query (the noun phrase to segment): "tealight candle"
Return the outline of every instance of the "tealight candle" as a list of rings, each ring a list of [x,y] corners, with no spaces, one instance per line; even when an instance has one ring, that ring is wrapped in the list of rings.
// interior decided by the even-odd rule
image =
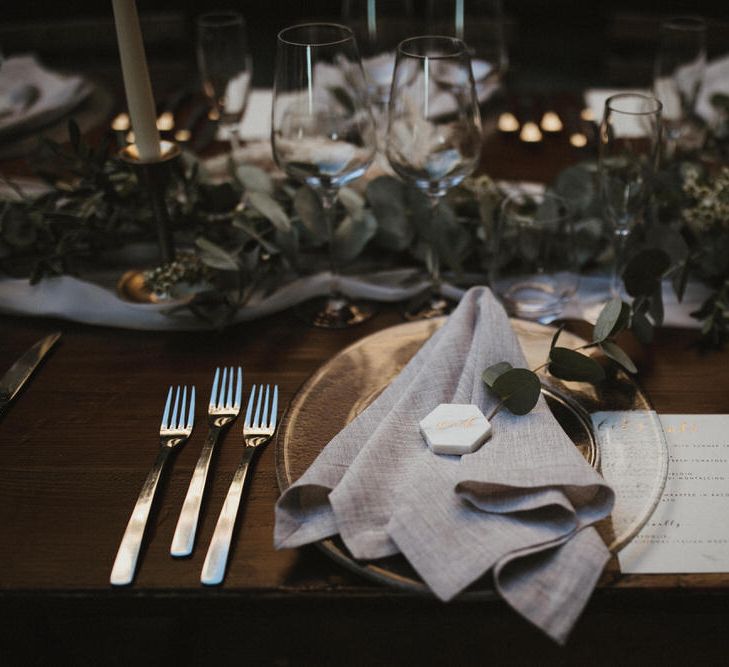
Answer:
[[[520,140],[526,143],[537,143],[542,141],[542,134],[535,122],[529,121],[523,125],[520,135]]]
[[[557,113],[553,111],[548,111],[544,113],[540,123],[542,130],[549,133],[557,133],[563,131],[563,125],[561,120]]]
[[[491,434],[492,428],[490,423],[477,406],[469,404],[440,404],[423,419],[419,424],[421,432],[431,450],[438,454],[459,455],[471,453],[478,449]]]

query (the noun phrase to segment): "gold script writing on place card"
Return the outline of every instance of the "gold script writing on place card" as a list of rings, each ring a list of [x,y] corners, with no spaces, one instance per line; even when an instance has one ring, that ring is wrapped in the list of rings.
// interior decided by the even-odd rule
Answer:
[[[439,422],[434,426],[439,430],[443,430],[453,428],[470,428],[474,426],[477,419],[476,415],[462,420],[444,420]]]

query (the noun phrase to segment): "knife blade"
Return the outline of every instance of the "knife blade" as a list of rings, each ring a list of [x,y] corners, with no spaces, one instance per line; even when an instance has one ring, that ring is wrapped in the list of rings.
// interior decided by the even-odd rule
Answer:
[[[61,332],[55,332],[37,342],[22,355],[10,368],[0,380],[0,417],[2,415],[18,392],[23,386],[46,355],[60,337]]]

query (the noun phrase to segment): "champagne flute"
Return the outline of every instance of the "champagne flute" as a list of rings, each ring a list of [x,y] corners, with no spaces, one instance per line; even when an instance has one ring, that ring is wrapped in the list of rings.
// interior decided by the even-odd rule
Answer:
[[[364,174],[375,156],[375,135],[374,122],[368,102],[366,82],[353,32],[345,26],[327,23],[310,23],[283,29],[278,36],[273,95],[272,126],[272,146],[275,161],[288,175],[312,188],[321,200],[328,244],[332,280],[329,296],[304,305],[300,311],[312,324],[326,328],[343,328],[363,321],[374,313],[370,305],[351,301],[338,290],[338,267],[334,252],[335,224],[334,217],[338,189]]]
[[[661,22],[659,34],[659,43],[655,64],[653,93],[663,103],[663,119],[668,147],[671,152],[678,148],[697,149],[703,144],[704,134],[702,124],[696,117],[696,103],[703,80],[706,64],[706,42],[707,24],[701,17],[675,17]]]
[[[426,262],[430,276],[430,298],[425,307],[405,314],[410,319],[436,316],[449,311],[449,303],[442,297],[439,247],[447,241],[439,228],[437,211],[439,202],[446,193],[474,171],[479,162],[481,150],[481,123],[468,50],[462,41],[453,37],[423,36],[404,40],[398,47],[390,104],[386,155],[393,169],[400,178],[418,188],[426,197],[430,205],[429,221],[423,235],[427,245]]]
[[[252,75],[252,60],[249,52],[245,21],[242,15],[236,12],[223,11],[206,13],[197,18],[197,58],[204,91],[211,105],[212,115],[218,119],[220,126],[229,138],[234,159],[240,145],[239,126],[246,108],[250,92]]]
[[[612,96],[607,99],[599,134],[598,172],[604,213],[612,228],[615,256],[610,285],[611,296],[621,296],[620,281],[623,266],[626,241],[631,232],[641,221],[652,194],[652,183],[660,152],[662,103],[654,97],[640,94],[627,93]]]

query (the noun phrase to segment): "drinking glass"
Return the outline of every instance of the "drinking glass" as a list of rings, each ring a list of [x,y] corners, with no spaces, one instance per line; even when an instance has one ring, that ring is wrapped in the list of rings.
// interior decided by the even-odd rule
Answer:
[[[252,74],[252,61],[249,51],[245,20],[240,13],[226,11],[206,13],[197,18],[197,58],[204,91],[211,105],[212,113],[216,116],[223,131],[229,138],[234,159],[239,147],[239,126],[247,105],[251,86]]]
[[[433,34],[453,36],[463,41],[468,46],[478,99],[483,102],[498,86],[505,75],[508,65],[508,56],[504,34],[503,0],[428,0],[426,8],[426,16],[429,32]]]
[[[663,121],[669,150],[682,149],[690,150],[699,148],[703,142],[704,134],[701,123],[696,116],[696,103],[703,80],[706,64],[706,42],[707,24],[701,17],[676,17],[662,21],[659,33],[659,43],[655,63],[653,93],[663,103]]]
[[[430,205],[429,223],[423,236],[427,244],[426,263],[431,277],[430,301],[422,312],[422,316],[434,316],[446,312],[450,306],[440,295],[441,281],[439,246],[447,242],[438,228],[436,210],[440,200],[446,193],[474,171],[479,162],[481,149],[481,123],[468,50],[462,41],[453,37],[424,36],[403,40],[398,48],[390,102],[386,153],[389,163],[400,178],[418,188],[427,198]],[[410,318],[417,318],[420,313],[409,313]]]
[[[613,96],[607,99],[599,134],[598,170],[603,209],[608,222],[612,226],[615,254],[610,289],[612,296],[621,296],[620,284],[626,241],[631,232],[641,221],[652,194],[652,183],[659,156],[662,130],[661,121],[662,103],[654,97],[640,94],[627,93]]]
[[[327,328],[342,328],[366,320],[373,313],[371,305],[351,302],[337,288],[338,267],[333,251],[335,206],[338,189],[363,175],[374,158],[375,148],[374,122],[368,103],[367,88],[354,35],[350,29],[339,24],[313,23],[290,27],[279,33],[274,77],[272,123],[272,146],[275,161],[288,175],[311,187],[321,199],[329,244],[329,253],[332,282],[329,297],[307,304],[309,321],[315,325]]]
[[[579,280],[574,242],[574,209],[567,200],[551,192],[533,194],[517,191],[506,197],[502,203],[497,230],[495,255],[491,270],[491,285],[501,298],[510,314],[523,318],[548,323],[560,317],[566,304],[575,296]]]

